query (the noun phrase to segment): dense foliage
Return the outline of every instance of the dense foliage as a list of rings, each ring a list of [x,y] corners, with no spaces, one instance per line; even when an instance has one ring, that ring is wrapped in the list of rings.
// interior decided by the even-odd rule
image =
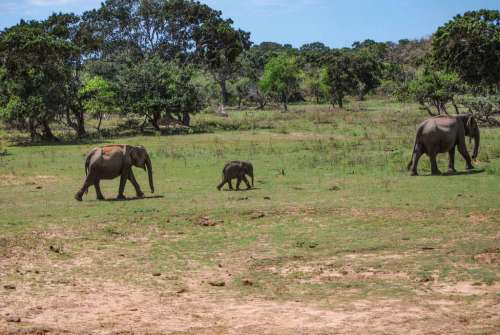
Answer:
[[[477,85],[493,86],[498,89],[500,81],[500,11],[496,10],[481,10],[479,11],[468,12],[463,15],[457,15],[454,19],[438,29],[433,38],[432,44],[433,48],[432,50],[434,59],[448,71],[456,71],[468,84]]]
[[[283,104],[285,111],[289,103],[308,101],[333,104],[343,108],[347,99],[364,99],[366,95],[375,94],[419,102],[430,114],[448,113],[450,103],[456,112],[467,110],[478,114],[488,110],[486,119],[496,115],[500,82],[500,11],[484,10],[458,15],[437,30],[432,38],[391,42],[377,42],[369,39],[353,43],[351,48],[333,49],[319,42],[305,44],[299,48],[272,42],[251,45],[249,33],[233,27],[233,20],[222,18],[222,13],[196,1],[188,0],[106,0],[101,6],[80,16],[69,14],[54,14],[42,21],[21,22],[0,32],[0,117],[6,126],[28,132],[32,139],[56,140],[52,127],[56,124],[72,129],[79,138],[87,135],[86,120],[93,118],[98,120],[98,132],[103,118],[117,113],[142,124],[140,130],[149,125],[158,130],[173,126],[190,126],[190,115],[204,109],[215,110],[220,105],[253,105],[261,109],[273,101]],[[485,100],[491,108],[482,108]]]

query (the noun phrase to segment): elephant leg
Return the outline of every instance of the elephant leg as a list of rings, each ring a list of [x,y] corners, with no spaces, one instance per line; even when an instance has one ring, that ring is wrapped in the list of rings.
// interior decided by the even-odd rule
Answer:
[[[227,184],[228,182],[229,188],[232,192],[234,190],[232,184],[232,179],[228,179]]]
[[[242,180],[239,176],[237,179],[236,190],[240,191],[238,190],[240,190],[240,185]]]
[[[412,176],[416,176],[418,175],[417,170],[417,168],[419,160],[423,153],[419,150],[415,150],[412,157],[411,168],[411,174]]]
[[[250,183],[249,182],[246,176],[244,174],[243,179],[243,180],[247,187],[247,189],[251,189]]]
[[[431,165],[431,174],[434,175],[440,175],[441,173],[438,168],[437,161],[436,156],[437,158],[437,154],[436,153],[432,153],[430,154],[429,154]]]
[[[124,171],[120,177],[120,182],[118,194],[117,199],[122,200],[127,198],[124,195],[124,191],[127,179],[128,179],[129,171]]]
[[[84,181],[84,183],[81,189],[75,194],[74,198],[78,201],[82,201],[83,194],[87,192],[89,187],[94,184],[93,179],[94,179],[92,175],[90,174],[88,175],[87,175]]]
[[[456,171],[454,167],[455,159],[455,146],[453,146],[453,147],[449,152],[449,158],[448,173],[456,173]]]
[[[136,180],[132,170],[131,168],[130,171],[128,178],[134,187],[135,188],[137,197],[142,198],[144,197],[144,193],[142,192],[138,183]]]
[[[465,142],[465,138],[461,139],[460,138],[458,145],[458,149],[460,153],[465,160],[466,162],[466,169],[469,170],[474,169],[474,167],[472,164],[471,158],[467,150],[466,144]]]
[[[217,186],[217,189],[220,191],[224,185],[227,181],[227,180],[228,179],[224,178],[221,183]]]
[[[97,200],[105,200],[105,199],[101,191],[100,186],[100,180],[98,179],[97,178],[94,182],[94,188],[95,186]]]

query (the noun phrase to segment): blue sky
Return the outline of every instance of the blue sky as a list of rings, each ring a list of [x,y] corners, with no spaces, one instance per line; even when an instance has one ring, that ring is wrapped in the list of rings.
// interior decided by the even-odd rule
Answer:
[[[291,44],[297,46],[310,42],[320,41],[332,47],[350,46],[353,42],[369,38],[378,41],[396,41],[403,38],[418,38],[432,34],[438,27],[458,13],[481,8],[500,9],[500,0],[201,0],[212,7],[221,10],[224,16],[232,18],[236,26],[252,33],[252,40],[257,43],[264,41],[272,41]],[[99,6],[101,0],[0,0],[0,29],[13,25],[21,19],[43,19],[53,12],[68,11],[79,13]]]

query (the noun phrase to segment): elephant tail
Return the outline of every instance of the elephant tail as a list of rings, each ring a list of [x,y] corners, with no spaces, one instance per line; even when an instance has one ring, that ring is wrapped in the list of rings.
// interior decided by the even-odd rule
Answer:
[[[413,157],[415,153],[417,150],[418,140],[421,135],[422,129],[422,127],[419,127],[416,135],[414,144],[411,158],[407,166],[407,168],[408,172],[411,168],[413,161]]]
[[[91,159],[91,158],[95,152],[96,149],[92,149],[87,155],[85,161],[85,166],[84,170],[85,172],[85,176],[88,176],[90,163]],[[88,191],[88,187],[85,192],[87,195]]]

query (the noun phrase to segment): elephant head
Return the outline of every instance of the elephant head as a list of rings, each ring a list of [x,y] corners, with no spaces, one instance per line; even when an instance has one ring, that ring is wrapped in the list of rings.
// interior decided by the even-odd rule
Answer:
[[[254,180],[253,165],[249,162],[243,162],[237,161],[238,164],[241,164],[242,169],[249,177],[250,175],[252,187],[254,187]]]
[[[154,193],[153,174],[151,161],[149,155],[144,147],[140,146],[136,147],[129,147],[130,159],[133,165],[144,169],[148,171],[148,175],[150,188],[152,193]]]
[[[245,167],[247,171],[247,173],[251,178],[251,182],[253,188],[254,186],[254,177],[253,168],[252,164],[249,164]]]
[[[470,137],[471,140],[474,139],[474,147],[472,157],[472,159],[476,159],[478,155],[479,150],[480,138],[480,133],[479,128],[477,122],[472,114],[467,116],[467,119],[465,125],[465,135]]]

